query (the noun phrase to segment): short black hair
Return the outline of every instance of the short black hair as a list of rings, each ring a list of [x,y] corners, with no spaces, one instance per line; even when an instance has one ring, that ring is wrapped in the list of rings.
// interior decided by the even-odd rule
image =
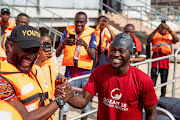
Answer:
[[[128,24],[123,28],[126,29],[128,27],[132,27],[135,31],[135,26],[132,24]]]
[[[41,33],[41,37],[42,37],[46,36],[50,38],[52,42],[52,39],[49,34],[45,33]]]
[[[84,15],[86,18],[87,20],[87,14],[86,13],[81,11],[81,12],[76,13],[75,17],[75,19],[77,15]]]
[[[24,16],[28,18],[29,20],[29,16],[27,14],[23,13],[19,13],[17,17],[17,18],[21,16]]]
[[[100,16],[98,19],[98,23],[102,17],[103,18],[106,20],[107,20],[109,19],[105,16]]]

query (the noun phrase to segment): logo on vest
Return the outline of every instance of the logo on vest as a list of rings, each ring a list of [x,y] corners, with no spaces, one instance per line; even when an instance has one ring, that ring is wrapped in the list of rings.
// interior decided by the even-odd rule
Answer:
[[[40,38],[40,33],[38,31],[32,30],[22,30],[23,35],[26,36],[38,36],[36,37]]]

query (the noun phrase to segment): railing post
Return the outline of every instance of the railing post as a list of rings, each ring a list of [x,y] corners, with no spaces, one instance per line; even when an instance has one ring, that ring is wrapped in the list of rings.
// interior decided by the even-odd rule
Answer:
[[[54,16],[54,12],[52,18],[51,23],[51,27],[53,27]]]
[[[27,2],[29,0],[26,0],[25,7],[25,12],[26,14]]]
[[[55,33],[54,33],[53,46],[54,50],[55,49],[55,45],[56,39],[57,34]]]
[[[142,6],[139,8],[141,8],[140,19],[140,31],[142,31]]]
[[[100,12],[102,16],[103,14],[103,0],[100,0]]]
[[[59,120],[63,120],[63,107],[60,109],[59,107]]]

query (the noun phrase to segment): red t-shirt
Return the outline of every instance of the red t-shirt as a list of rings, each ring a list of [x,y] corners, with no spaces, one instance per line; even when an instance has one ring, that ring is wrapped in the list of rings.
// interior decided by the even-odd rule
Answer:
[[[159,66],[158,64],[159,68],[165,69],[169,69],[169,58],[161,60],[158,61]],[[153,52],[153,54],[152,58],[163,57],[163,56],[167,56],[168,55],[158,52],[158,56],[157,57],[157,52]],[[157,61],[153,62],[152,61],[152,66],[153,68],[157,68]]]
[[[147,107],[153,105],[157,103],[157,97],[155,93],[153,82],[149,76],[138,69],[134,67],[130,66],[129,71],[124,75],[117,75],[114,70],[109,63],[105,65],[102,65],[98,67],[92,72],[88,82],[84,87],[83,89],[87,91],[91,94],[94,95],[98,92],[98,108],[97,119],[100,120],[142,120],[142,112],[143,106]]]

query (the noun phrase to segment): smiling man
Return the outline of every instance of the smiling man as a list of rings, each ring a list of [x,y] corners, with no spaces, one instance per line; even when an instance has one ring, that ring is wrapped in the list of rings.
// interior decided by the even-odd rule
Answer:
[[[69,94],[71,90],[69,86],[66,90],[66,97],[71,98],[69,101],[64,101],[69,103],[72,106],[76,108],[83,108],[92,98],[98,91],[98,105],[97,120],[142,120],[142,111],[144,107],[146,114],[146,120],[156,120],[156,110],[157,96],[156,96],[152,80],[149,76],[138,69],[130,65],[130,58],[132,54],[133,50],[133,42],[131,36],[125,33],[121,33],[116,35],[111,44],[110,49],[108,53],[108,57],[111,63],[111,64],[102,65],[98,67],[92,72],[88,82],[84,87],[81,93],[72,97],[72,94]]]
[[[69,78],[76,77],[81,75],[90,74],[92,70],[93,64],[93,60],[95,59],[96,41],[96,37],[93,32],[94,32],[94,29],[89,27],[87,27],[85,26],[87,22],[87,15],[83,12],[77,12],[75,16],[75,25],[73,25],[66,27],[66,30],[63,34],[62,38],[58,47],[56,51],[56,55],[57,57],[61,55],[62,53],[63,48],[64,50],[64,55],[62,65],[65,66],[66,66],[65,76],[69,79]],[[82,88],[87,83],[88,79],[86,78],[84,79],[79,79],[81,80],[71,82],[71,85],[75,87]],[[70,106],[66,105],[64,107],[64,120],[66,119],[66,115]],[[83,113],[86,112],[90,111],[90,102],[82,111]],[[87,119],[87,117],[82,119]]]
[[[53,113],[60,107],[63,105],[58,102],[64,103],[62,99],[58,97],[56,97],[56,99],[50,103],[49,99],[48,98],[48,87],[42,72],[38,66],[34,65],[34,61],[36,60],[40,46],[41,46],[41,38],[40,31],[33,27],[28,25],[19,25],[12,30],[12,33],[9,41],[8,42],[7,54],[7,58],[6,62],[0,61],[0,100],[8,102],[10,104],[19,111],[19,112],[25,120],[46,120],[49,118],[50,120],[54,119]],[[58,90],[57,88],[56,95],[58,94]]]

